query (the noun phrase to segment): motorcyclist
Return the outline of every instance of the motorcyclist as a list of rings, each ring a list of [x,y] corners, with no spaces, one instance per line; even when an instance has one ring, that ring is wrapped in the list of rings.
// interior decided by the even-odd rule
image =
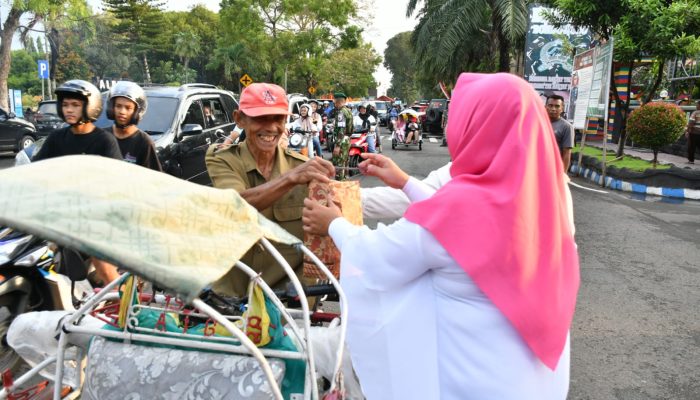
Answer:
[[[367,136],[368,152],[373,153],[377,152],[375,147],[376,143],[376,119],[369,111],[369,107],[368,103],[361,103],[358,109],[358,114],[353,118],[353,123],[355,131],[361,130],[367,132]]]
[[[350,145],[349,138],[353,131],[353,116],[351,110],[345,105],[347,97],[344,92],[336,92],[334,95],[335,108],[334,113],[335,124],[333,133],[335,137],[335,145],[333,149],[333,153],[332,162],[334,166],[338,168],[336,176],[337,180],[344,180],[347,172],[348,158],[348,153]]]
[[[308,134],[310,141],[314,138],[318,139],[318,135],[321,128],[322,130],[320,118],[315,123],[311,114],[311,106],[307,103],[299,105],[299,116],[292,124],[292,131],[300,130],[307,134]],[[320,151],[320,141],[318,151],[314,143],[314,152]],[[315,154],[320,155],[320,152]]]
[[[153,142],[149,135],[138,128],[137,125],[143,117],[147,109],[147,100],[144,90],[134,82],[120,81],[110,89],[106,113],[108,119],[116,121],[111,131],[116,138],[125,161],[159,171],[162,170]]]
[[[310,115],[313,123],[317,125],[318,131],[314,135],[312,139],[313,141],[314,153],[319,156],[322,156],[321,148],[320,133],[323,129],[323,124],[324,124],[322,116],[318,112],[319,104],[318,100],[314,99],[309,99],[309,105],[311,106]]]
[[[116,140],[114,136],[95,126],[93,122],[97,120],[102,111],[102,98],[98,88],[85,80],[69,80],[58,87],[55,91],[57,98],[57,109],[59,117],[70,126],[52,131],[37,154],[32,158],[35,161],[68,155],[91,154],[118,159],[123,159]]]

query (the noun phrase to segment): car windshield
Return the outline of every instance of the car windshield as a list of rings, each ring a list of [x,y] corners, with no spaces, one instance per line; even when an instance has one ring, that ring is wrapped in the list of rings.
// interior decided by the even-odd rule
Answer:
[[[148,97],[148,107],[143,119],[138,124],[139,129],[149,134],[161,134],[167,131],[173,126],[173,122],[178,106],[178,99],[170,97]],[[96,123],[99,128],[106,128],[111,126],[115,123],[107,118],[104,111]]]
[[[49,102],[51,103],[44,103],[39,105],[38,112],[42,114],[50,114],[57,115],[57,103],[53,102]]]
[[[382,102],[376,102],[375,105],[377,110],[386,110],[387,108],[387,107],[386,103]]]
[[[430,108],[442,108],[446,102],[438,100],[433,100],[430,105]]]

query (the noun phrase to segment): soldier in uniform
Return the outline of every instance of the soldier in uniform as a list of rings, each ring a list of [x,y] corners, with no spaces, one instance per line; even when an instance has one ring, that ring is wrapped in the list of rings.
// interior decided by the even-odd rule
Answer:
[[[299,238],[303,238],[301,217],[304,199],[308,196],[308,184],[312,179],[328,183],[335,173],[331,163],[319,157],[310,160],[304,156],[280,146],[280,139],[285,133],[285,124],[289,111],[288,101],[284,89],[276,85],[264,83],[253,83],[242,91],[239,110],[234,112],[234,121],[246,134],[246,140],[237,145],[223,146],[211,145],[206,156],[206,165],[214,187],[235,190],[249,203],[265,216]],[[273,287],[285,284],[286,275],[270,254],[259,246],[255,246],[241,260],[258,272],[262,272],[262,278]],[[245,295],[249,278],[238,269],[234,269],[213,286],[216,292],[236,296]],[[302,254],[290,246],[274,244],[300,277],[302,273]]]
[[[337,180],[344,180],[346,176],[348,163],[348,154],[350,146],[350,141],[349,139],[353,132],[353,115],[349,108],[345,106],[347,96],[342,92],[334,92],[335,114],[336,112],[334,129],[335,141],[335,146],[333,150],[332,163],[334,166],[339,168],[336,175]]]

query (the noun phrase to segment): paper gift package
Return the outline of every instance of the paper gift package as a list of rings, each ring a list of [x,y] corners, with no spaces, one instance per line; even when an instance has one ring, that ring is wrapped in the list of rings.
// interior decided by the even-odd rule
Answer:
[[[339,204],[343,215],[350,223],[357,225],[363,225],[362,210],[360,194],[360,185],[358,181],[332,181],[329,183],[323,183],[316,181],[312,181],[309,185],[309,198],[320,202],[321,204],[326,205],[329,190],[334,201]],[[330,270],[337,279],[340,273],[340,253],[330,236],[322,236],[304,233],[304,243]],[[305,257],[304,264],[304,275],[313,278],[325,279],[325,277],[311,260]]]

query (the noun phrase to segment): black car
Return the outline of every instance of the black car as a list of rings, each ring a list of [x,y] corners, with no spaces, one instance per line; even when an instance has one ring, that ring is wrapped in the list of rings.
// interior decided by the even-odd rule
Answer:
[[[154,141],[163,170],[171,175],[200,184],[211,185],[211,180],[207,172],[205,162],[205,153],[211,144],[222,141],[236,127],[232,117],[232,112],[238,108],[238,104],[232,92],[219,89],[212,85],[204,84],[187,84],[179,87],[153,86],[144,88],[148,101],[148,107],[145,115],[138,125],[140,129],[148,133]],[[110,129],[114,122],[106,118],[106,110],[103,111],[99,118],[95,123],[99,128]],[[24,157],[18,156],[17,161],[21,158],[26,162],[37,151],[33,148],[26,151]],[[213,118],[208,120],[204,116],[204,107],[209,107]],[[106,92],[104,98],[105,109],[107,102]]]
[[[39,135],[45,136],[53,130],[62,128],[68,125],[58,116],[57,109],[57,100],[47,100],[45,101],[41,101],[38,106],[38,111],[33,116],[31,122],[33,122]]]
[[[238,104],[232,92],[219,89],[212,85],[204,84],[187,84],[178,87],[156,86],[144,88],[148,101],[148,107],[145,115],[138,125],[140,129],[149,134],[154,141],[163,170],[171,175],[200,184],[212,185],[205,164],[205,153],[211,144],[222,141],[235,128],[231,113],[238,108]],[[105,109],[95,124],[101,128],[110,128],[114,122],[106,118],[106,103],[107,99],[105,94]],[[206,120],[203,113],[206,106],[211,110],[212,120]]]
[[[9,151],[18,152],[32,145],[39,137],[33,124],[23,119],[17,117],[13,112],[9,112],[0,108],[0,151]]]
[[[428,108],[426,110],[426,117],[425,121],[423,125],[423,130],[430,133],[443,133],[442,120],[443,113],[447,110],[448,104],[448,99],[432,99],[429,104]]]

